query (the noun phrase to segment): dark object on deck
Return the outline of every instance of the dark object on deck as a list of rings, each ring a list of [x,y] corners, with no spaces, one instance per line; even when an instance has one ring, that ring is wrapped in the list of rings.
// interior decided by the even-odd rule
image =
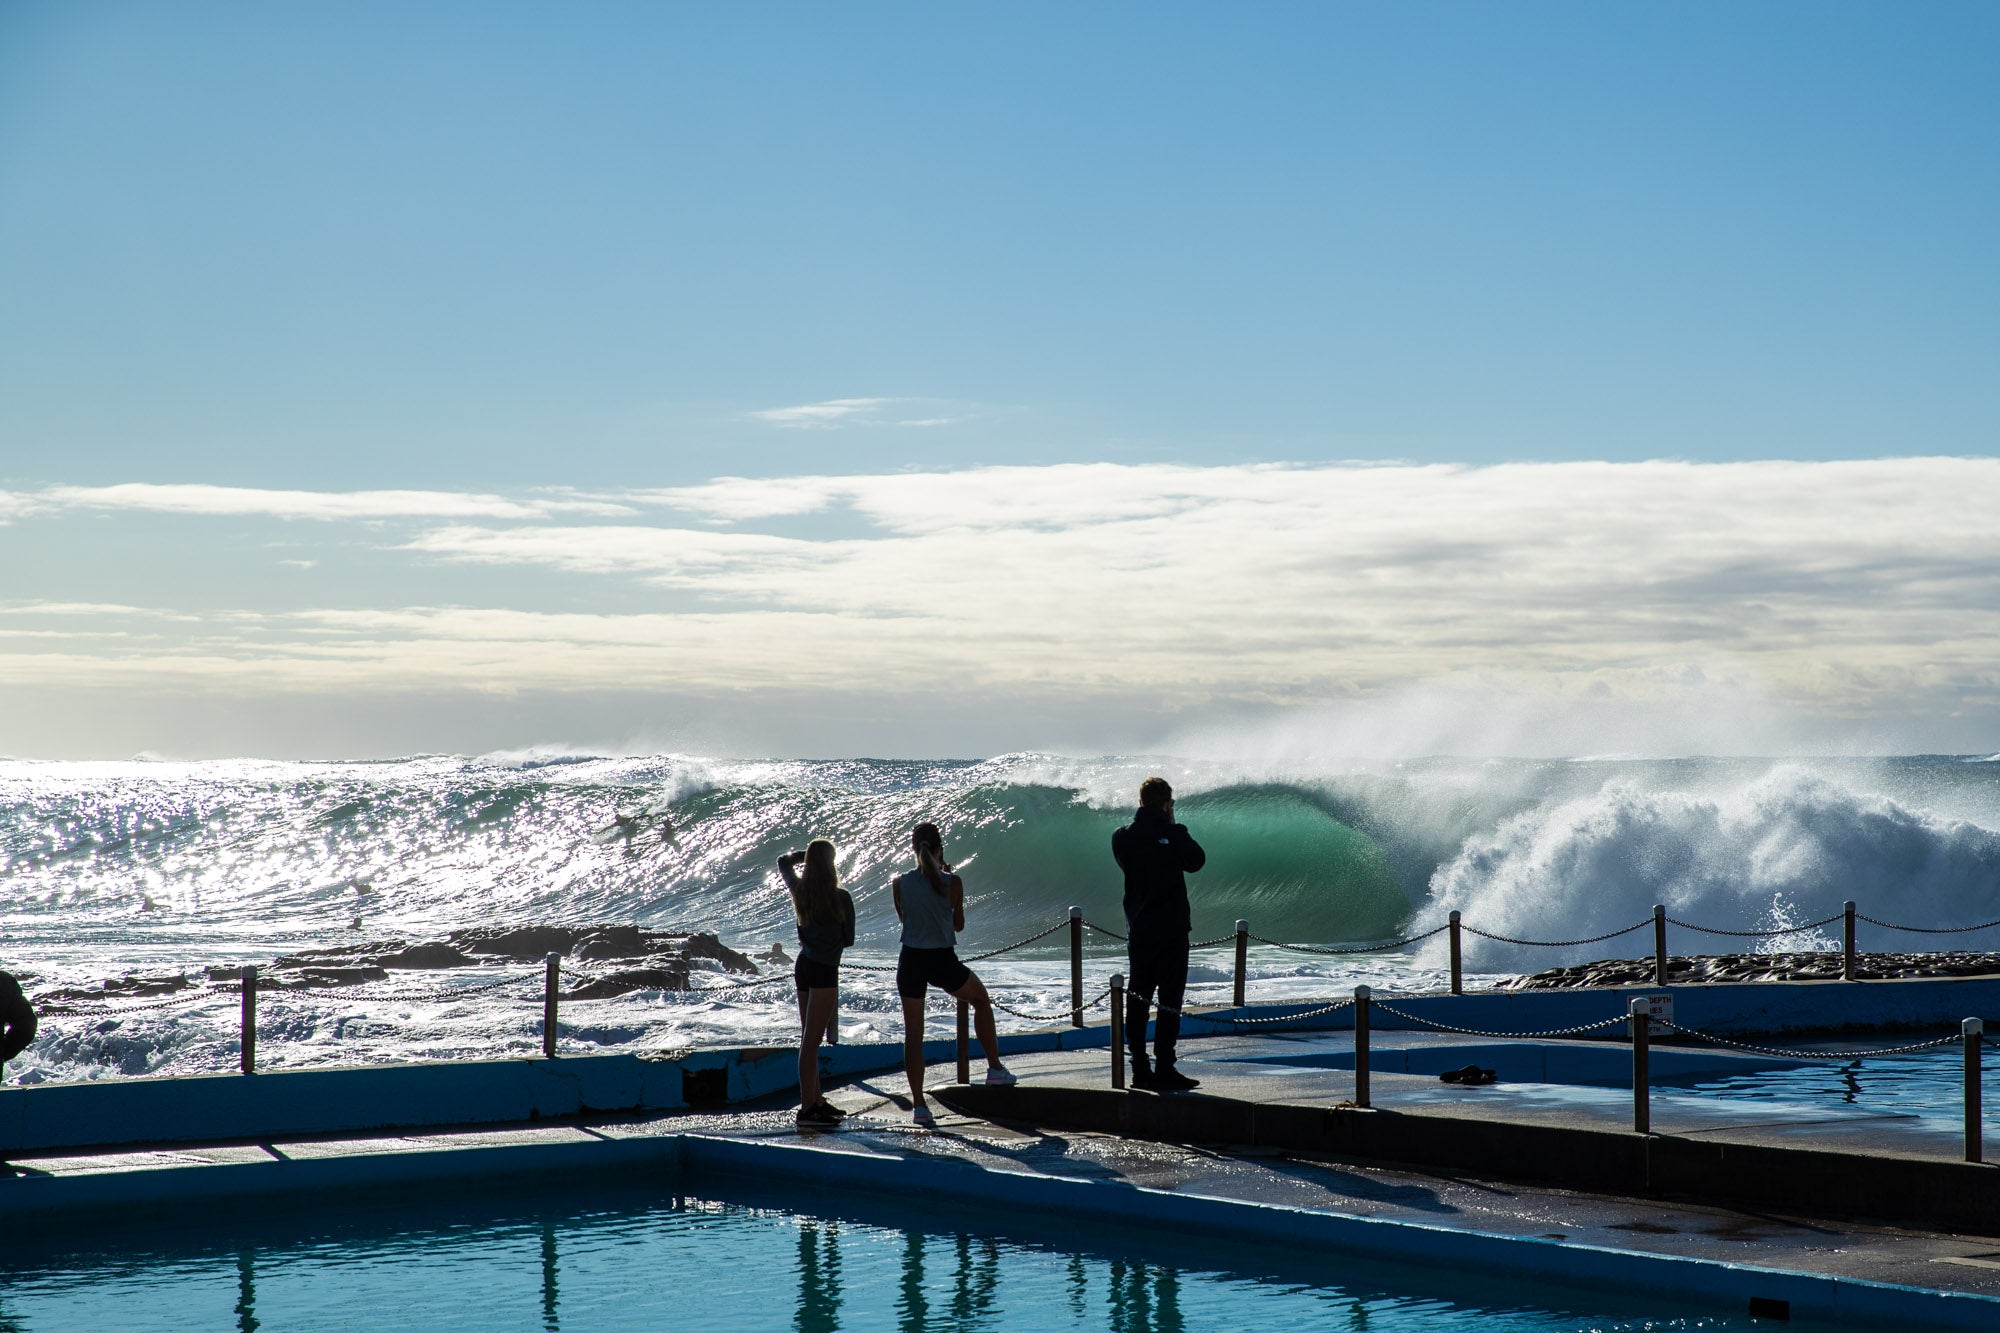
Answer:
[[[1497,1081],[1497,1071],[1470,1064],[1460,1069],[1445,1071],[1438,1076],[1443,1082],[1460,1084],[1464,1086],[1478,1086],[1491,1084]]]

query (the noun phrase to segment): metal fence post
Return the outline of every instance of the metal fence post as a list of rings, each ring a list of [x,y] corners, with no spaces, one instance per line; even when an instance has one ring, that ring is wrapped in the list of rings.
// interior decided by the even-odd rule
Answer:
[[[1649,1045],[1650,1005],[1644,997],[1633,998],[1630,1004],[1631,1032],[1633,1051],[1634,1132],[1641,1134],[1650,1134],[1649,1081]]]
[[[1461,936],[1461,913],[1454,909],[1449,915],[1449,946],[1450,992],[1454,995],[1462,995]]]
[[[1238,919],[1235,924],[1235,967],[1233,997],[1233,1007],[1244,1008],[1246,1000],[1248,920]]]
[[[242,973],[240,1062],[241,1072],[248,1074],[255,1072],[256,1050],[257,999],[258,971],[257,966],[246,966]]]
[[[1981,1053],[1983,1022],[1980,1018],[1970,1017],[1962,1021],[1961,1033],[1964,1050],[1964,1157],[1967,1162],[1978,1163],[1983,1161],[1983,1139],[1981,1073]]]
[[[1072,1026],[1079,1028],[1084,1027],[1083,1008],[1083,927],[1082,908],[1073,904],[1069,909],[1072,1006]]]
[[[1655,955],[1655,985],[1665,987],[1668,983],[1668,959],[1666,939],[1666,908],[1662,905],[1656,904],[1653,908],[1653,916]]]
[[[1114,1090],[1122,1090],[1126,1085],[1124,1055],[1125,987],[1125,975],[1121,973],[1111,976],[1109,993],[1110,1009],[1109,1029],[1111,1056],[1111,1085]]]
[[[1370,1108],[1370,1062],[1369,1053],[1371,988],[1365,985],[1355,987],[1354,996],[1355,1106],[1365,1109]]]
[[[969,1005],[961,999],[956,1006],[956,1081],[963,1086],[971,1082],[970,1071]]]
[[[1850,982],[1856,980],[1856,903],[1850,899],[1844,903],[1843,950],[1843,962],[1842,979]]]
[[[545,956],[545,972],[543,1056],[553,1058],[556,1054],[556,1042],[560,957],[558,953],[551,952]]]

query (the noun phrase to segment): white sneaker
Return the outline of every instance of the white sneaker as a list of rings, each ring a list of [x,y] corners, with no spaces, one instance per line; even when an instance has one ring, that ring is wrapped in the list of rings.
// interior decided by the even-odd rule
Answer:
[[[988,1068],[985,1075],[985,1083],[990,1086],[1014,1086],[1019,1080],[1011,1071],[997,1065]]]
[[[935,1124],[935,1116],[927,1105],[918,1105],[913,1108],[911,1118],[915,1126],[925,1128],[933,1128]]]

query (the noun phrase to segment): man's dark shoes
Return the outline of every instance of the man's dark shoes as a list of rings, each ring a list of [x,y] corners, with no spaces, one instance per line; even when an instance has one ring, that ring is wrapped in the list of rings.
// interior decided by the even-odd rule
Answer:
[[[1163,1067],[1153,1075],[1152,1086],[1160,1091],[1189,1091],[1199,1086],[1200,1081],[1182,1073],[1175,1067]]]
[[[1130,1079],[1130,1086],[1135,1089],[1146,1090],[1156,1090],[1160,1087],[1150,1066],[1135,1065],[1132,1071]]]

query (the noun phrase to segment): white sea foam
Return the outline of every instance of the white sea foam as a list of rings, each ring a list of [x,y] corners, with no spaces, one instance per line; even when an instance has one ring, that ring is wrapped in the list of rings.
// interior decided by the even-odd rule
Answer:
[[[1999,917],[2000,833],[1968,821],[1945,819],[1784,764],[1751,782],[1724,790],[1650,789],[1628,779],[1613,780],[1592,794],[1521,813],[1473,839],[1432,879],[1433,916],[1456,907],[1468,922],[1494,934],[1541,940],[1586,938],[1648,920],[1656,902],[1673,918],[1722,930],[1775,930],[1838,915],[1851,897],[1865,914],[1906,926],[1960,926]],[[1649,932],[1612,942],[1561,949],[1530,948],[1467,936],[1465,960],[1484,971],[1527,969],[1650,952]],[[1837,935],[1805,932],[1756,940],[1675,929],[1671,946],[1677,953],[1832,948]],[[1867,925],[1862,947],[1905,949],[2000,946],[2000,929],[1950,937],[1901,935]],[[1435,963],[1445,947],[1441,938],[1427,945],[1423,958]]]

